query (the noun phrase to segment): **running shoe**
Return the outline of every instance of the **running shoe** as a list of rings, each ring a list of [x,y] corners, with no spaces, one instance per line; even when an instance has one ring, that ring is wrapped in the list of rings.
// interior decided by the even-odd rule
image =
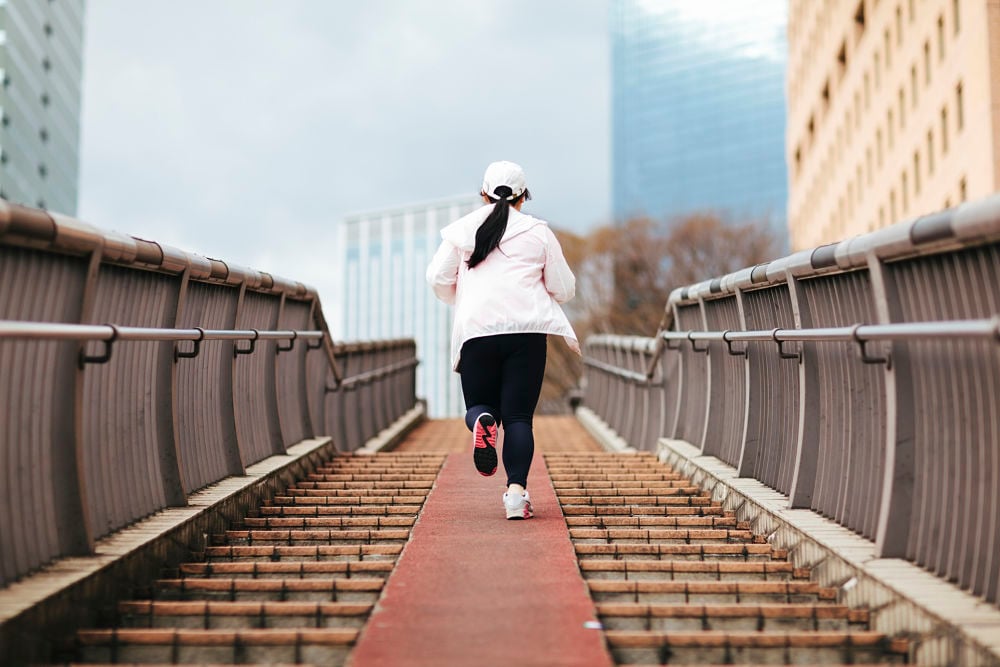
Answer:
[[[503,502],[506,512],[506,518],[509,520],[518,520],[529,519],[533,517],[533,510],[527,490],[522,494],[506,492],[503,495]]]
[[[496,450],[497,438],[497,429],[496,420],[488,413],[482,413],[476,420],[473,430],[473,439],[474,447],[473,452],[475,468],[482,476],[492,476],[497,471],[498,459]]]

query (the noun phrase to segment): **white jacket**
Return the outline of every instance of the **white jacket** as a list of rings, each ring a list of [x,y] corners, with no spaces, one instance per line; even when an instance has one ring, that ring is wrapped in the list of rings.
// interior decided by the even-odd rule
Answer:
[[[562,335],[573,351],[580,352],[578,340],[566,316],[559,305],[575,295],[575,278],[564,257],[557,239],[545,221],[529,216],[511,208],[505,232],[498,247],[473,269],[468,268],[467,262],[475,246],[475,233],[494,207],[488,204],[450,224],[441,231],[443,240],[427,268],[426,279],[440,300],[456,306],[451,348],[453,369],[457,371],[462,344],[469,339],[496,334],[519,333],[541,333]]]

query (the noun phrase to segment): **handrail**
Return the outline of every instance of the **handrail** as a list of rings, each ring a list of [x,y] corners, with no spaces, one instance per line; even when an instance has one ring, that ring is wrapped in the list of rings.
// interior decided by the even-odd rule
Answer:
[[[730,345],[730,354],[745,354],[741,351],[734,351],[731,346],[732,342],[776,342],[783,358],[799,358],[799,354],[787,353],[779,347],[783,342],[853,342],[862,346],[862,360],[871,363],[887,363],[887,358],[869,356],[863,345],[868,342],[947,339],[969,339],[996,338],[1000,343],[1000,314],[990,319],[902,323],[878,325],[872,324],[858,324],[847,327],[826,327],[806,329],[783,329],[740,331],[733,330],[711,331],[661,331],[657,336],[658,341],[699,341],[724,342]],[[664,349],[671,349],[669,345],[657,346],[654,351],[648,372],[638,372],[610,364],[585,356],[583,364],[603,372],[643,386],[661,386],[662,380],[654,382],[655,369]]]
[[[990,319],[902,323],[876,325],[872,324],[858,324],[847,327],[829,327],[806,329],[781,329],[746,331],[727,330],[721,331],[697,331],[661,332],[660,336],[665,340],[697,340],[723,342],[866,342],[901,340],[915,340],[965,338],[987,338],[996,337],[1000,342],[1000,314]]]
[[[298,339],[319,340],[325,336],[323,331],[277,330],[272,331],[254,330],[214,330],[194,328],[185,329],[136,327],[113,325],[81,325],[77,324],[0,320],[0,339],[76,340],[85,341],[143,341],[264,340],[294,340]]]

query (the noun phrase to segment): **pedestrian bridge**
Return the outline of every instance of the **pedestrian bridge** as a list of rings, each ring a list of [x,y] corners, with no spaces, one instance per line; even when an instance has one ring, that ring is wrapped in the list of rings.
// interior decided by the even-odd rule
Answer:
[[[316,293],[303,284],[0,201],[0,664],[334,664],[369,665],[852,664],[889,663],[1000,665],[1000,197],[994,197],[675,290],[655,337],[596,336],[586,342],[582,400],[574,416],[536,418],[537,457],[529,481],[537,518],[507,523],[498,507],[503,480],[473,474],[462,422],[426,419],[414,389],[418,352],[411,340],[338,343],[331,340]]]

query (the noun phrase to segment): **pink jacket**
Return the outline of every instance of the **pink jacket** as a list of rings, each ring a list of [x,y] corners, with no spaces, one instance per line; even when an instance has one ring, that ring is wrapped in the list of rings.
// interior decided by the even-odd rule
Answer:
[[[545,222],[511,208],[505,233],[498,248],[472,270],[466,264],[474,249],[476,231],[494,207],[490,203],[454,222],[441,231],[443,240],[427,268],[426,278],[439,300],[456,305],[451,348],[453,369],[457,370],[462,344],[472,338],[504,333],[541,333],[562,335],[570,347],[579,354],[580,347],[573,329],[559,304],[570,300],[575,294],[575,278],[564,257],[557,239]]]

